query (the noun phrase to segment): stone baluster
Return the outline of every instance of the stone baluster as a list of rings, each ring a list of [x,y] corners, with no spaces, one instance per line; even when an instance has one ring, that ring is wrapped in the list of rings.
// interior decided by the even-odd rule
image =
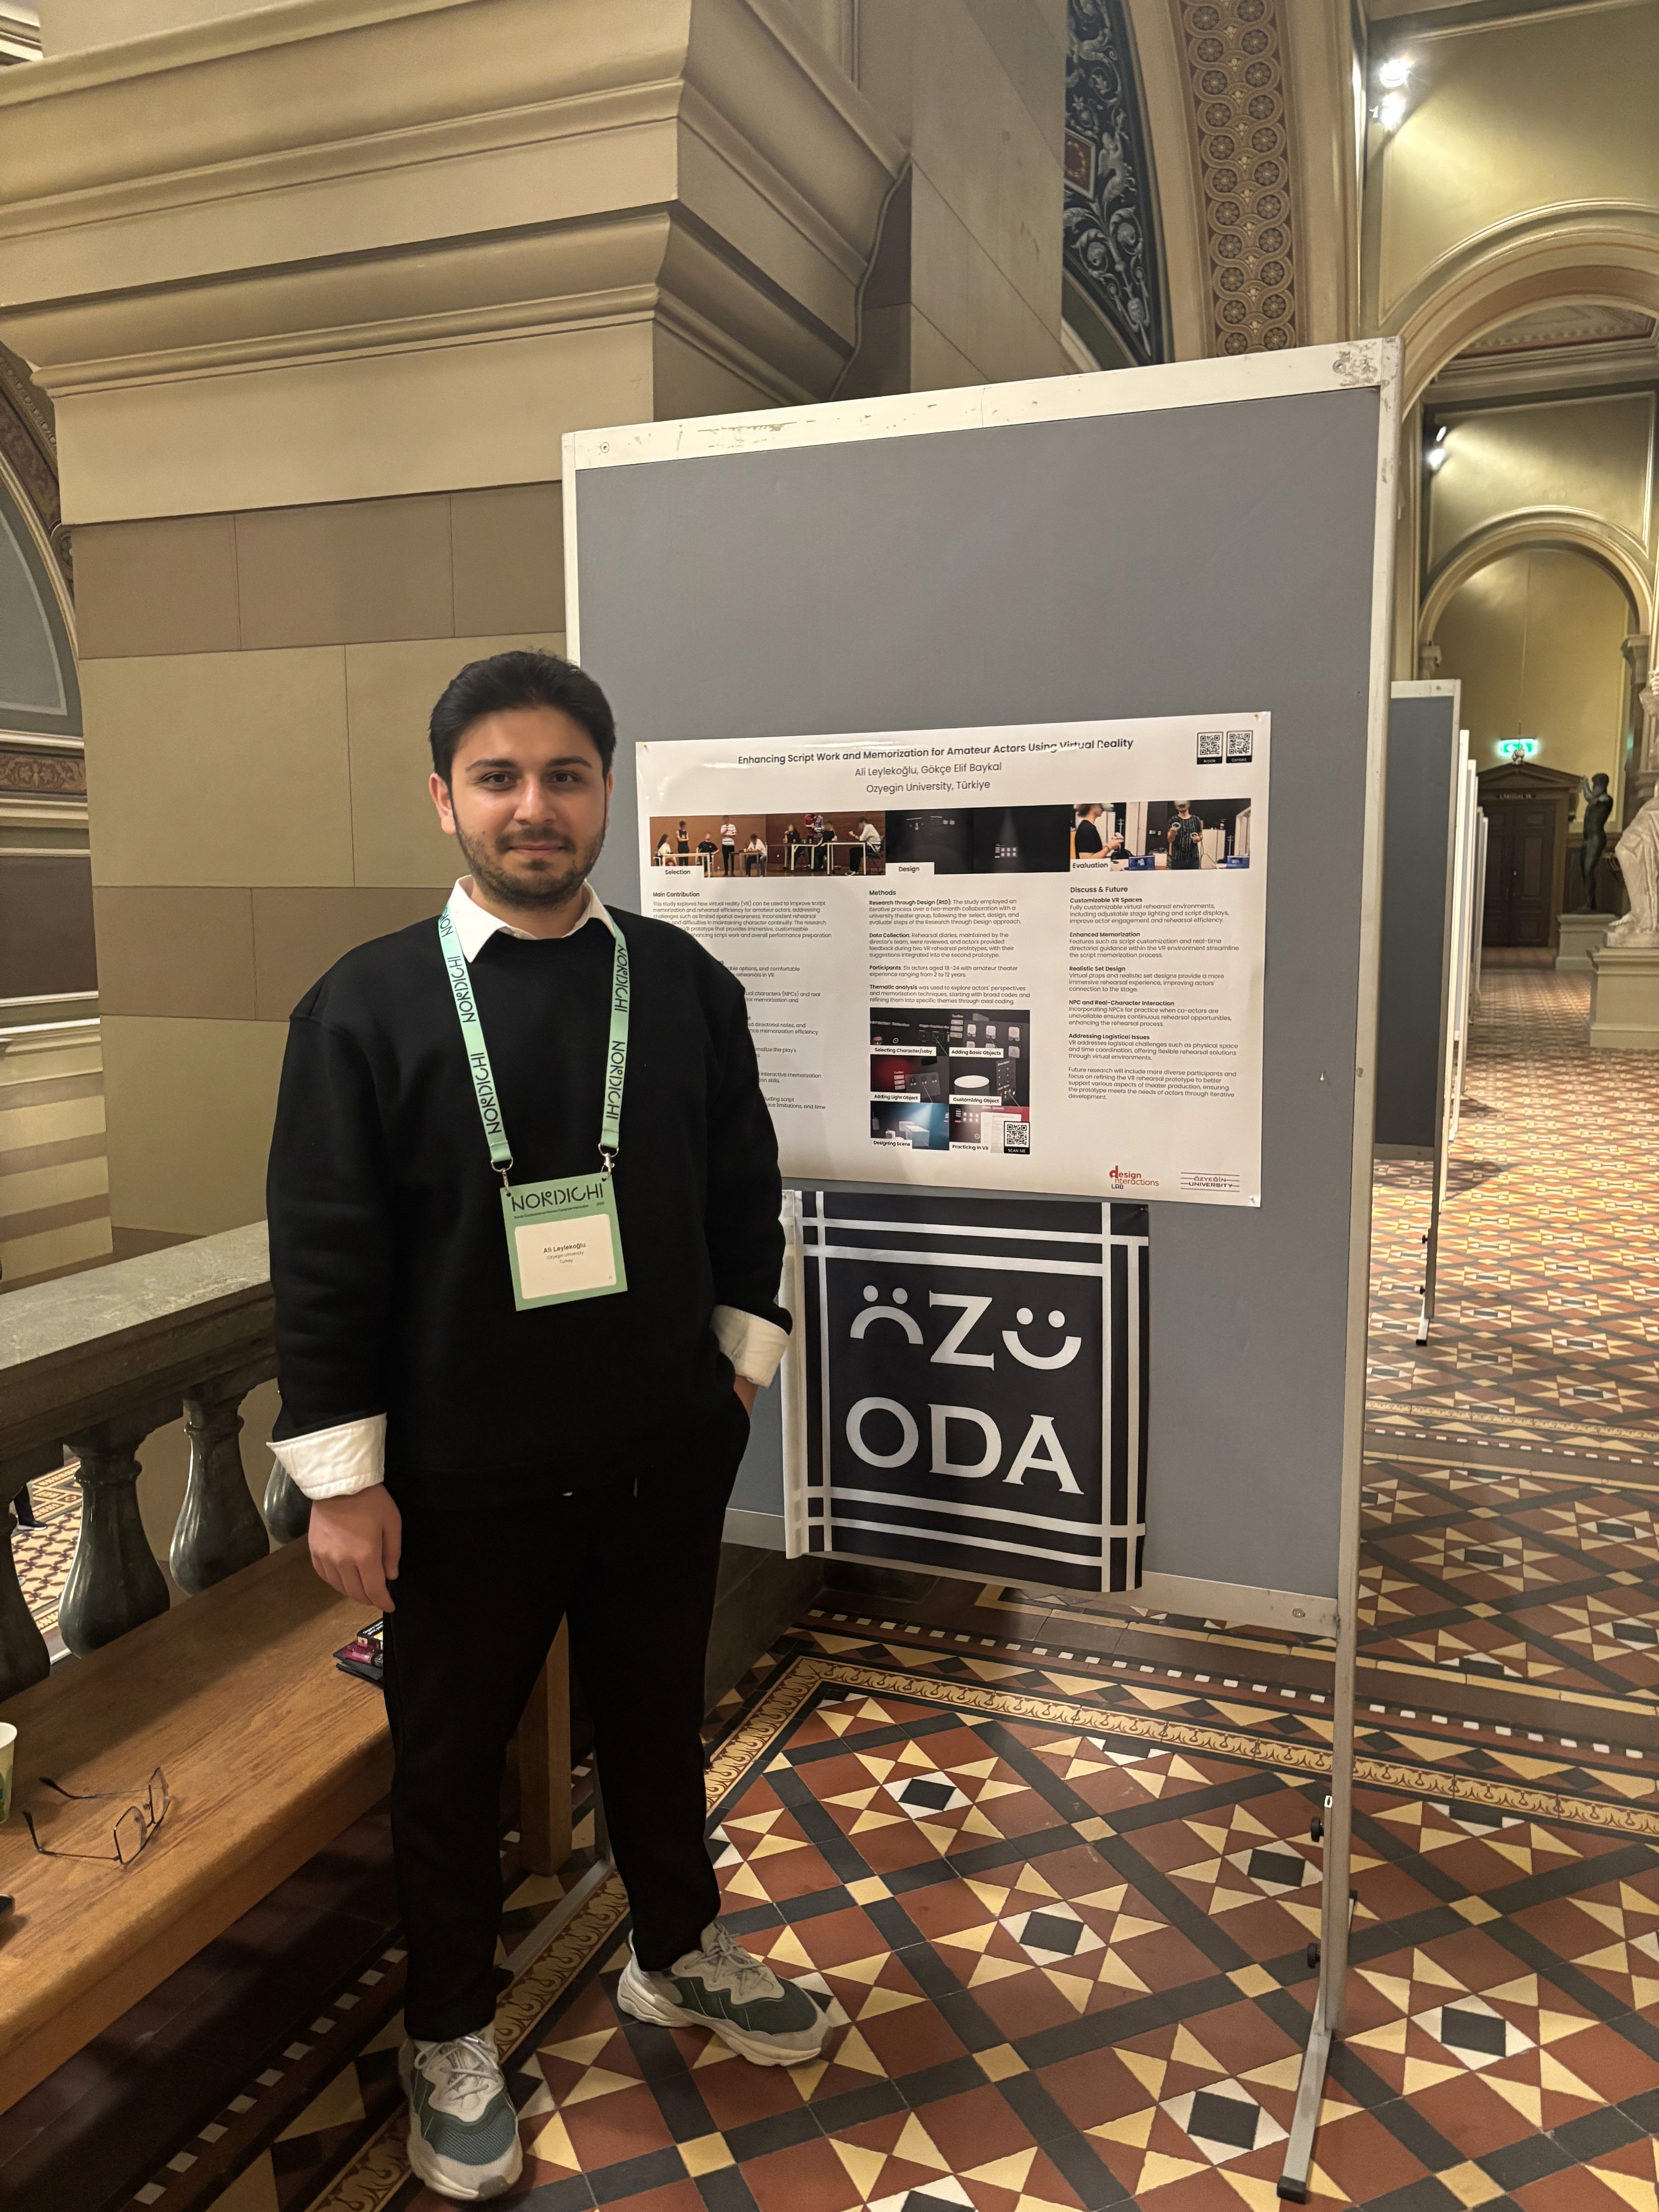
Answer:
[[[242,1423],[238,1407],[252,1381],[240,1373],[205,1382],[184,1400],[185,1427],[190,1447],[186,1489],[170,1548],[169,1563],[176,1583],[193,1595],[267,1554],[270,1545],[266,1528],[248,1489],[240,1443]]]
[[[19,1581],[12,1548],[15,1498],[23,1484],[60,1463],[61,1453],[55,1449],[47,1455],[36,1454],[0,1463],[0,1703],[47,1676],[52,1669],[47,1644],[35,1623]]]
[[[59,1610],[59,1630],[69,1650],[79,1656],[107,1644],[169,1607],[167,1583],[146,1539],[137,1499],[137,1447],[167,1414],[112,1419],[70,1441],[70,1449],[79,1460],[78,1480],[82,1496],[80,1533]]]
[[[306,1534],[308,1528],[311,1510],[310,1500],[301,1492],[278,1461],[274,1461],[264,1498],[264,1516],[274,1542],[282,1546]]]

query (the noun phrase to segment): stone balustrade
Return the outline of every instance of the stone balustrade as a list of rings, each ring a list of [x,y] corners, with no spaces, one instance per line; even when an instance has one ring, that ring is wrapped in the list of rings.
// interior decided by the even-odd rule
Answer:
[[[147,1541],[138,1508],[139,1452],[146,1436],[183,1416],[189,1445],[188,1481],[168,1559],[176,1584],[192,1595],[223,1579],[304,1530],[309,1508],[280,1468],[272,1468],[262,1516],[248,1488],[240,1444],[241,1399],[276,1371],[266,1232],[263,1222],[0,1296],[0,1702],[49,1674],[50,1654],[24,1599],[11,1553],[12,1500],[24,1483],[61,1465],[65,1446],[77,1460],[82,1502],[79,1536],[59,1611],[59,1630],[70,1650],[81,1655],[107,1644],[169,1607],[168,1584]]]

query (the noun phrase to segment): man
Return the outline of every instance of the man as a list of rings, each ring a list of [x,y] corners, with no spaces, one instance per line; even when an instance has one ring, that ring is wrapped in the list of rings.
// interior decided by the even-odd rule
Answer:
[[[1073,857],[1078,860],[1091,860],[1102,857],[1106,850],[1098,824],[1104,810],[1100,803],[1090,803],[1082,806],[1075,819],[1073,835]]]
[[[706,877],[714,874],[714,861],[718,849],[714,837],[706,832],[696,847],[702,872]]]
[[[720,823],[720,842],[723,876],[734,877],[738,830],[735,822],[726,819]]]
[[[765,878],[768,871],[769,849],[763,835],[757,831],[744,848],[745,876]]]
[[[872,859],[879,857],[883,842],[882,834],[867,817],[862,817],[855,836],[854,854],[849,855],[849,867],[852,858],[856,857],[860,872],[868,874]]]
[[[1203,823],[1191,811],[1190,802],[1177,802],[1177,814],[1169,823],[1166,834],[1169,866],[1173,869],[1197,869],[1202,866]]]
[[[613,1850],[634,1907],[634,1952],[617,1997],[640,2020],[703,2025],[759,2063],[793,2063],[817,2054],[827,2032],[813,2000],[740,1951],[723,1928],[704,1829],[701,1692],[724,1516],[757,1388],[771,1381],[788,1322],[775,1304],[781,1260],[777,1158],[738,984],[688,936],[661,922],[609,913],[586,885],[607,828],[615,728],[599,687],[568,662],[515,651],[464,667],[433,709],[431,798],[467,866],[442,916],[352,951],[303,998],[291,1021],[271,1152],[269,1207],[282,1413],[273,1449],[311,1503],[310,1552],[324,1579],[386,1620],[386,1695],[395,1756],[392,1831],[409,1965],[401,2074],[410,2100],[410,2160],[428,2186],[459,2202],[499,2195],[520,2172],[519,2136],[494,2047],[494,1954],[501,1907],[497,1799],[507,1743],[563,1616],[590,1709]]]

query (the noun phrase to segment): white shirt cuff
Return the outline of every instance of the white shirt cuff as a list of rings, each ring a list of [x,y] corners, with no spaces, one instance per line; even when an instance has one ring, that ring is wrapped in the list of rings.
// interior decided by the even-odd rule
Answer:
[[[714,1310],[711,1324],[720,1350],[730,1361],[737,1376],[763,1389],[771,1384],[788,1342],[788,1333],[762,1317],[721,1304]]]
[[[270,1444],[273,1455],[303,1494],[314,1501],[349,1496],[383,1483],[386,1419],[383,1413]]]

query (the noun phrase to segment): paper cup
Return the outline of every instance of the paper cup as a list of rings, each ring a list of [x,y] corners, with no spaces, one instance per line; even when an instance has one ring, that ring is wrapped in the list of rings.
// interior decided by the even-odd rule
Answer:
[[[0,1723],[0,1826],[9,1819],[11,1808],[15,1749],[18,1730],[12,1723]]]

